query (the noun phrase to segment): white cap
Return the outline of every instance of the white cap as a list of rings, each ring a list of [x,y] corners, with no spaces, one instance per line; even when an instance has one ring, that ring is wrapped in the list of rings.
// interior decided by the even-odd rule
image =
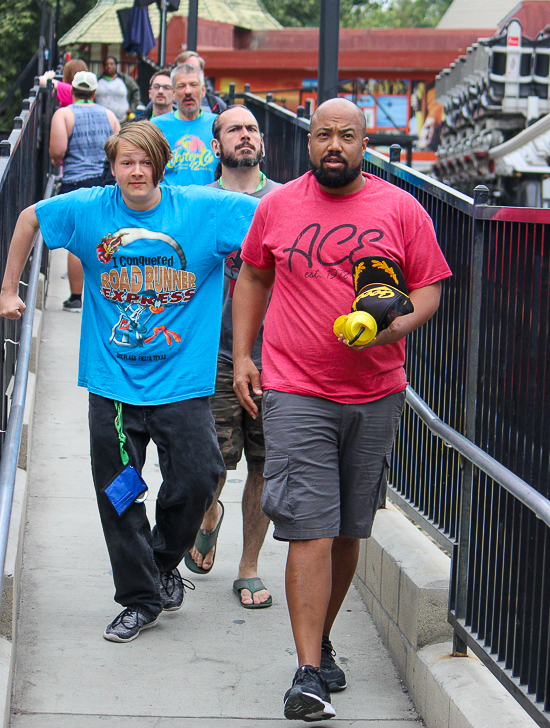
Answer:
[[[92,72],[86,71],[78,71],[75,75],[72,82],[72,88],[83,91],[89,91],[91,92],[96,91],[98,84],[96,75]]]

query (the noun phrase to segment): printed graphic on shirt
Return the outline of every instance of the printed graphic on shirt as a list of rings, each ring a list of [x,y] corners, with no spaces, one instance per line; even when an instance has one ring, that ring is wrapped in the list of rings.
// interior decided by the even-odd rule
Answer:
[[[224,270],[224,274],[229,280],[229,298],[233,298],[233,294],[239,272],[242,265],[242,258],[241,260],[240,250],[237,250],[228,255],[225,259]]]
[[[180,245],[170,235],[141,228],[123,228],[105,235],[97,247],[97,258],[110,268],[101,273],[101,295],[115,306],[117,311],[108,343],[119,347],[132,349],[148,345],[155,341],[170,346],[181,343],[181,335],[165,326],[162,314],[175,306],[182,306],[189,302],[195,293],[195,275],[186,269],[186,257]],[[172,248],[174,253],[170,255],[152,255],[132,254],[132,250],[123,250],[141,240],[156,240],[164,242]],[[138,249],[143,252],[143,245]]]
[[[334,227],[322,234],[321,224],[313,223],[306,226],[299,234],[291,246],[282,250],[284,254],[288,254],[287,263],[291,273],[299,260],[306,262],[308,269],[313,269],[314,274],[306,270],[306,277],[320,277],[321,273],[316,266],[321,266],[330,270],[326,277],[332,277],[330,271],[343,264],[350,266],[362,255],[361,251],[367,248],[369,244],[378,243],[384,236],[383,231],[376,228],[372,228],[361,231],[354,224],[341,224]]]
[[[193,135],[184,135],[176,141],[170,161],[168,162],[167,169],[188,169],[194,171],[201,171],[208,170],[214,159],[211,149],[207,147],[200,137]]]

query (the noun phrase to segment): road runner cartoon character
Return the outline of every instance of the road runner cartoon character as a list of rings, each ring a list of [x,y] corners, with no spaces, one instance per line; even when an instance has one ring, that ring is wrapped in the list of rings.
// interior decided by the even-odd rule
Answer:
[[[119,312],[118,321],[113,325],[109,342],[121,347],[130,348],[142,347],[156,339],[158,333],[164,333],[166,344],[181,343],[180,335],[163,325],[155,325],[152,333],[149,337],[149,321],[164,311],[166,305],[186,304],[191,299],[195,291],[193,274],[181,276],[178,269],[171,268],[168,276],[158,274],[158,267],[144,265],[146,261],[146,256],[126,256],[114,258],[120,249],[142,240],[158,240],[166,243],[175,251],[183,272],[186,267],[186,257],[179,243],[170,235],[141,228],[124,228],[112,233],[108,233],[97,247],[97,256],[100,261],[117,267],[116,280],[121,283],[125,269],[129,287],[118,291],[114,290],[111,272],[102,275],[102,296],[114,302]],[[164,280],[170,280],[170,287],[175,287],[168,297],[156,288],[164,287]],[[130,276],[128,276],[127,265],[131,260]],[[156,256],[163,261],[166,256]],[[185,286],[184,290],[176,290]]]

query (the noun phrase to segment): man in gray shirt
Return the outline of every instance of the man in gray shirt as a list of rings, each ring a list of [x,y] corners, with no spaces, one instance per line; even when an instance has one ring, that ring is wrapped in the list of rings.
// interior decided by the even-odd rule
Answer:
[[[240,252],[236,252],[226,258],[223,311],[215,395],[210,398],[219,442],[227,471],[235,469],[244,451],[247,460],[248,474],[242,498],[243,524],[243,551],[239,567],[238,577],[232,586],[244,608],[263,608],[271,606],[272,598],[257,575],[258,556],[265,537],[269,522],[261,507],[265,451],[261,417],[254,419],[242,408],[233,389],[232,333],[232,293],[241,263]],[[279,185],[266,177],[260,169],[260,162],[264,155],[263,142],[256,119],[245,106],[235,105],[228,107],[215,118],[212,129],[212,150],[220,162],[215,182],[208,186],[239,192],[260,198]],[[209,573],[214,563],[216,543],[223,516],[223,505],[217,500],[226,481],[225,473],[221,478],[213,504],[205,515],[193,549],[185,558],[185,563],[192,572],[199,574]],[[261,369],[262,330],[252,350],[254,363]],[[261,397],[257,397],[257,406],[261,409]]]

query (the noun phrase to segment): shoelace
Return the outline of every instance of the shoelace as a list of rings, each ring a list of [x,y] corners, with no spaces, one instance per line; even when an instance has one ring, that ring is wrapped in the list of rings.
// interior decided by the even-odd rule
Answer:
[[[189,590],[195,590],[195,584],[189,580],[182,577],[176,569],[170,572],[163,575],[165,580],[164,587],[168,595],[172,596],[174,592],[176,584],[181,584],[185,591],[186,586]]]
[[[120,624],[124,627],[128,628],[132,626],[135,620],[132,615],[138,614],[137,610],[131,608],[127,608],[122,612],[115,618],[111,624],[111,628],[114,628]],[[125,617],[132,617],[132,623],[130,624],[124,622]]]
[[[323,639],[322,644],[322,652],[325,652],[332,657],[336,657],[336,652],[333,647],[331,641],[328,639]]]
[[[313,675],[318,678],[321,677],[319,669],[313,667],[308,665],[305,665],[300,668],[293,681],[293,685],[300,684],[308,681]]]

